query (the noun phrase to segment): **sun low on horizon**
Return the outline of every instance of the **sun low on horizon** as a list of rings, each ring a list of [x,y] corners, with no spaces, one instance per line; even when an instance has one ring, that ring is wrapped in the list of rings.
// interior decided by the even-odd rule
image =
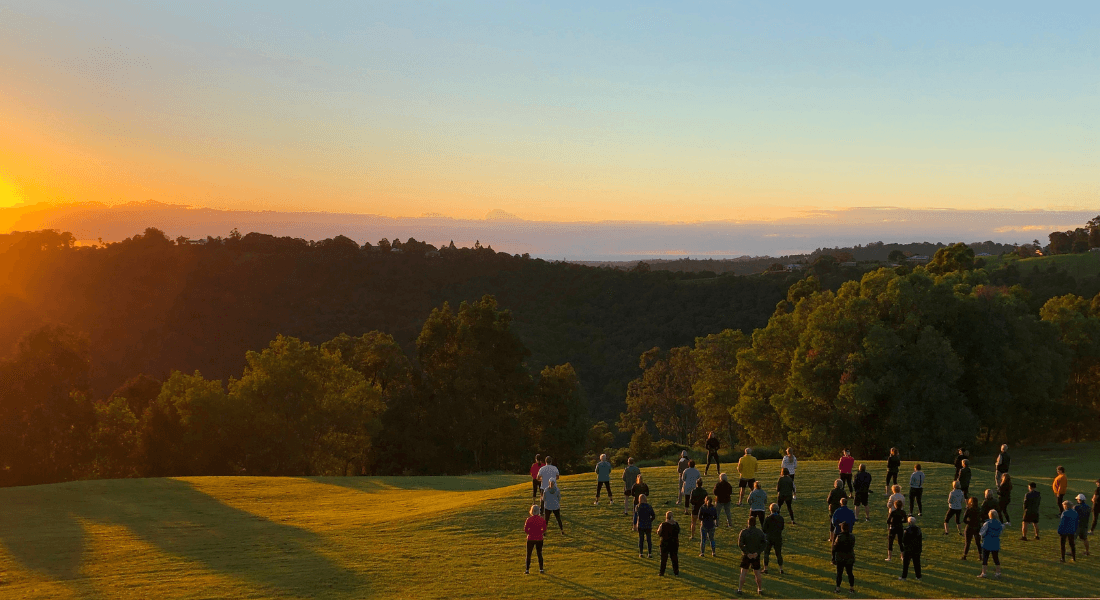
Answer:
[[[879,207],[1031,210],[1100,207],[1100,54],[1100,5],[894,6],[830,7],[807,2],[780,6],[719,3],[379,3],[99,3],[5,0],[0,12],[0,207],[49,201],[121,203],[147,200],[224,209],[351,212],[407,217],[431,214],[480,219],[496,208],[529,220],[707,221],[773,217],[816,208]]]

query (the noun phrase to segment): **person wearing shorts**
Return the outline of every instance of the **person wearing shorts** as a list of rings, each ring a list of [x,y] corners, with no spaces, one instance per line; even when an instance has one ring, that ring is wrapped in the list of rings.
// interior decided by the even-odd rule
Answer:
[[[863,507],[864,521],[870,521],[869,512],[869,496],[872,477],[863,464],[860,464],[854,479],[854,486],[855,492],[854,503],[856,518],[859,519],[860,507]]]
[[[1029,490],[1024,499],[1024,508],[1023,521],[1021,535],[1021,540],[1025,541],[1028,539],[1026,535],[1027,526],[1030,522],[1033,526],[1036,541],[1039,539],[1039,530],[1038,526],[1039,520],[1039,508],[1041,497],[1034,482],[1030,482],[1028,485]]]
[[[757,459],[753,456],[751,448],[745,448],[744,454],[738,462],[737,469],[740,477],[739,484],[739,495],[738,506],[742,505],[746,489],[751,493],[754,484],[756,480],[755,476],[758,463]]]
[[[743,585],[748,571],[751,569],[754,575],[757,586],[757,594],[762,593],[761,556],[765,549],[767,542],[766,535],[757,526],[757,521],[755,517],[750,516],[747,522],[747,527],[740,532],[738,538],[738,546],[742,553],[742,559],[740,565],[740,575],[737,592],[741,595]]]

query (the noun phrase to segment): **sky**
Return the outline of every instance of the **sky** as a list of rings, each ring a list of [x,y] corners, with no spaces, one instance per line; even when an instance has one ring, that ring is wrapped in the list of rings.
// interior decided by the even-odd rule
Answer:
[[[915,3],[375,2],[325,3],[0,0],[0,207],[45,202],[162,202],[229,210],[324,211],[401,217],[436,216],[476,220],[498,210],[533,222],[624,221],[685,222],[775,220],[822,211],[868,207],[1086,211],[1100,207],[1100,2]]]

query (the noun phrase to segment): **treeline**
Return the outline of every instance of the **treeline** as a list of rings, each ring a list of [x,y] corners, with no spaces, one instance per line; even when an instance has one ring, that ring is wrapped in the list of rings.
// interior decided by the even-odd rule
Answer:
[[[1029,305],[1029,292],[1021,286],[1005,287],[991,282],[988,272],[973,269],[973,250],[961,244],[940,250],[927,266],[880,269],[829,292],[813,276],[792,286],[767,323],[748,337],[735,330],[696,339],[695,346],[648,350],[641,357],[642,376],[631,383],[619,427],[693,444],[708,430],[721,431],[730,442],[794,445],[805,455],[831,456],[844,447],[866,456],[884,455],[894,445],[913,457],[948,459],[953,448],[987,442],[1098,439],[1100,430],[1100,293],[1090,300],[1072,294],[1048,299],[1036,315]]]
[[[545,368],[532,378],[524,362],[529,353],[510,327],[511,316],[487,297],[452,310],[448,304],[432,311],[416,341],[416,357],[410,360],[390,335],[374,331],[355,338],[344,334],[317,346],[281,335],[261,351],[247,353],[243,373],[224,382],[174,371],[163,383],[147,376],[137,376],[103,400],[93,400],[88,386],[92,350],[85,338],[53,325],[35,330],[21,340],[15,355],[0,363],[0,485],[23,485],[83,478],[202,475],[267,475],[444,474],[519,468],[533,446],[551,451],[566,469],[582,455],[588,429],[587,414],[576,374],[568,364]]]
[[[1096,248],[1100,248],[1100,215],[1086,222],[1086,226],[1062,232],[1053,232],[1048,235],[1049,241],[1048,251],[1052,254],[1084,253]]]

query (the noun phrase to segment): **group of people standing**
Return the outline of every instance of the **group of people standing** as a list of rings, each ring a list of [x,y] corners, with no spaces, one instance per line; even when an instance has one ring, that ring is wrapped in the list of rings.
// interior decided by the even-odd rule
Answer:
[[[796,525],[793,502],[797,497],[794,483],[798,461],[789,447],[783,457],[773,503],[757,478],[758,461],[748,447],[737,463],[738,508],[748,503],[749,517],[736,538],[741,555],[738,595],[750,572],[760,594],[773,552],[779,572],[783,574],[783,532],[787,524],[781,512],[785,505],[792,525]],[[949,524],[954,519],[956,533],[965,537],[961,560],[966,560],[972,546],[983,563],[978,577],[986,577],[988,561],[992,559],[996,568],[993,577],[1000,577],[1001,536],[1009,522],[1008,510],[1012,494],[1011,461],[1006,444],[996,459],[994,488],[986,489],[981,499],[970,494],[973,477],[968,456],[960,449],[955,461],[955,477],[948,498],[942,533],[949,535]],[[715,530],[723,516],[727,527],[732,527],[733,481],[719,468],[719,439],[710,432],[706,441],[707,463],[702,474],[686,451],[682,452],[677,468],[679,481],[676,505],[684,504],[684,515],[690,515],[689,540],[699,531],[699,557],[704,557],[709,543],[711,557],[716,556]],[[838,593],[846,574],[850,592],[855,592],[855,525],[860,518],[870,522],[869,499],[873,478],[864,464],[857,466],[850,451],[844,450],[837,464],[838,476],[826,499],[829,511],[829,539],[832,561],[836,568],[836,589]],[[892,560],[894,541],[898,542],[903,567],[898,580],[907,580],[911,567],[916,580],[920,581],[924,534],[916,520],[922,516],[925,475],[920,464],[915,464],[909,478],[908,497],[897,483],[902,460],[894,447],[887,458],[887,550],[886,561]],[[653,557],[652,532],[656,522],[660,556],[659,575],[663,577],[670,562],[674,576],[678,575],[681,526],[672,510],[666,511],[662,522],[649,500],[651,490],[631,457],[622,473],[624,496],[623,515],[632,515],[631,528],[638,536],[639,557]],[[565,535],[560,513],[559,472],[550,459],[537,456],[531,468],[533,497],[541,496],[539,504],[532,506],[525,527],[528,537],[526,574],[530,568],[532,549],[538,553],[539,571],[543,572],[542,544],[551,513],[556,517],[560,532]],[[1069,483],[1061,466],[1052,486],[1057,501],[1063,563],[1068,545],[1071,560],[1076,560],[1076,541],[1081,541],[1088,556],[1088,533],[1095,528],[1097,516],[1081,493],[1075,504],[1064,499]],[[1030,522],[1037,540],[1040,496],[1033,482],[1024,498],[1021,539],[1027,540],[1027,526]],[[612,465],[604,454],[594,468],[597,478],[594,504],[598,504],[605,489],[610,503],[614,502],[611,490]],[[718,481],[709,492],[703,482],[713,460],[718,470]],[[1100,502],[1100,479],[1092,503]]]

